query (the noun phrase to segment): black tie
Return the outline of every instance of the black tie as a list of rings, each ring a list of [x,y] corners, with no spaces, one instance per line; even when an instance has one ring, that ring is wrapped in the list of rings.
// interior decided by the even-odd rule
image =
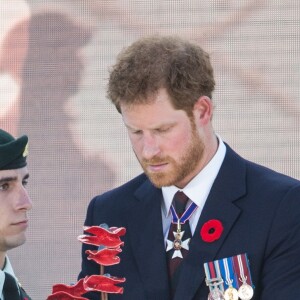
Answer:
[[[184,259],[188,252],[187,250],[180,246],[175,249],[171,249],[171,250],[167,252],[167,258],[169,273],[171,293],[172,297],[174,296],[176,289],[181,269],[181,264],[183,259]],[[179,191],[175,195],[172,203],[176,211],[178,217],[179,219],[186,209],[186,205],[189,199],[183,192]],[[191,232],[188,220],[185,223],[181,225],[181,232],[185,231],[182,237],[182,243],[188,239],[192,237]],[[173,242],[175,239],[174,235],[177,231],[177,224],[171,223],[170,229],[168,235],[168,240]],[[176,254],[182,254],[183,258],[176,256]],[[175,255],[176,257],[171,258]]]
[[[3,287],[3,293],[5,300],[20,300],[20,298],[19,289],[16,281],[13,276],[8,273],[5,272],[5,279]]]

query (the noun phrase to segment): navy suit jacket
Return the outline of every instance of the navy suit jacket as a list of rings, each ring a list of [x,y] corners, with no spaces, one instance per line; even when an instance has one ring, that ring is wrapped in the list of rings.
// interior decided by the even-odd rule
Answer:
[[[174,300],[186,300],[207,299],[209,291],[205,283],[203,263],[244,253],[248,254],[252,279],[255,289],[253,300],[280,300],[300,298],[300,182],[296,180],[243,159],[227,146],[226,156],[208,197],[190,244],[189,254],[183,262],[182,270]],[[162,195],[161,189],[155,188],[143,173],[124,185],[92,199],[88,208],[85,225],[90,226],[105,223],[111,226],[126,227],[127,231],[123,239],[125,243],[120,254],[121,262],[117,265],[105,268],[106,272],[114,276],[126,278],[123,295],[110,294],[108,299],[141,300],[170,300],[166,260],[166,255],[162,225],[161,207]],[[204,242],[200,235],[200,230],[204,223],[212,219],[217,219],[222,222],[224,230],[220,238],[212,243]],[[88,245],[83,245],[82,256],[82,268],[79,278],[94,274],[99,274],[99,265],[86,259],[85,249],[94,249]],[[88,299],[99,299],[99,294],[89,293]]]

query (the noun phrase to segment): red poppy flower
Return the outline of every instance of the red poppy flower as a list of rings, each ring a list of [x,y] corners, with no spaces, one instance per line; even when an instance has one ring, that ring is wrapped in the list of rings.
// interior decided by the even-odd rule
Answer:
[[[121,283],[125,282],[126,278],[118,278],[113,276],[101,275],[92,275],[90,276],[85,278],[84,281],[84,287],[86,291],[98,291],[106,293],[124,294],[123,293],[123,287],[116,286],[115,284]]]
[[[111,248],[113,249],[108,248],[104,248],[98,251],[86,250],[86,252],[84,252],[88,255],[87,259],[89,260],[93,260],[97,263],[104,266],[108,266],[117,264],[120,262],[120,258],[117,255],[121,252],[122,252],[121,248]]]
[[[223,231],[223,227],[222,223],[219,220],[213,219],[208,221],[201,227],[200,234],[203,240],[204,241],[210,243],[215,241],[219,239],[220,238]]]
[[[66,292],[60,291],[55,293],[54,293],[48,296],[47,300],[88,300],[88,298],[83,297],[79,296],[75,296],[68,293]]]
[[[122,236],[126,233],[126,229],[123,227],[118,228],[114,227],[112,227],[108,229],[102,227],[96,226],[93,226],[89,227],[84,227],[84,231],[94,235],[82,235],[78,236],[78,240],[84,243],[99,246],[103,246],[107,247],[112,248],[123,246],[124,242],[121,241],[120,236]]]
[[[78,296],[80,296],[86,292],[83,286],[83,278],[82,278],[74,285],[57,284],[53,285],[52,290],[52,292],[53,294],[59,292],[65,292],[71,295]]]

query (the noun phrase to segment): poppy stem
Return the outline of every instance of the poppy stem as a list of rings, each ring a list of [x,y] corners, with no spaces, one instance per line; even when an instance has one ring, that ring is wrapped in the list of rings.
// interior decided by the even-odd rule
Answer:
[[[108,294],[103,292],[101,292],[101,300],[108,300]],[[100,275],[104,275],[104,266],[102,265],[100,265]]]

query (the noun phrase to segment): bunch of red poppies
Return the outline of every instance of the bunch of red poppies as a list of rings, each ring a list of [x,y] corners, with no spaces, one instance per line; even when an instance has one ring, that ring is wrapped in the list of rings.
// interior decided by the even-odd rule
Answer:
[[[84,227],[84,231],[89,234],[80,235],[77,239],[83,243],[99,246],[97,251],[87,250],[86,253],[88,255],[87,259],[95,261],[96,263],[100,265],[100,275],[91,275],[81,279],[74,285],[57,284],[53,286],[52,294],[48,296],[47,300],[89,300],[81,295],[91,291],[102,292],[102,296],[108,293],[112,293],[123,294],[123,287],[117,286],[117,284],[125,282],[125,278],[120,278],[112,276],[109,274],[104,274],[104,267],[120,263],[120,259],[117,255],[122,251],[121,247],[125,243],[121,241],[120,237],[126,233],[126,229],[123,227],[112,227],[108,228],[105,224],[98,226]],[[102,297],[103,299],[107,299],[106,297]]]

